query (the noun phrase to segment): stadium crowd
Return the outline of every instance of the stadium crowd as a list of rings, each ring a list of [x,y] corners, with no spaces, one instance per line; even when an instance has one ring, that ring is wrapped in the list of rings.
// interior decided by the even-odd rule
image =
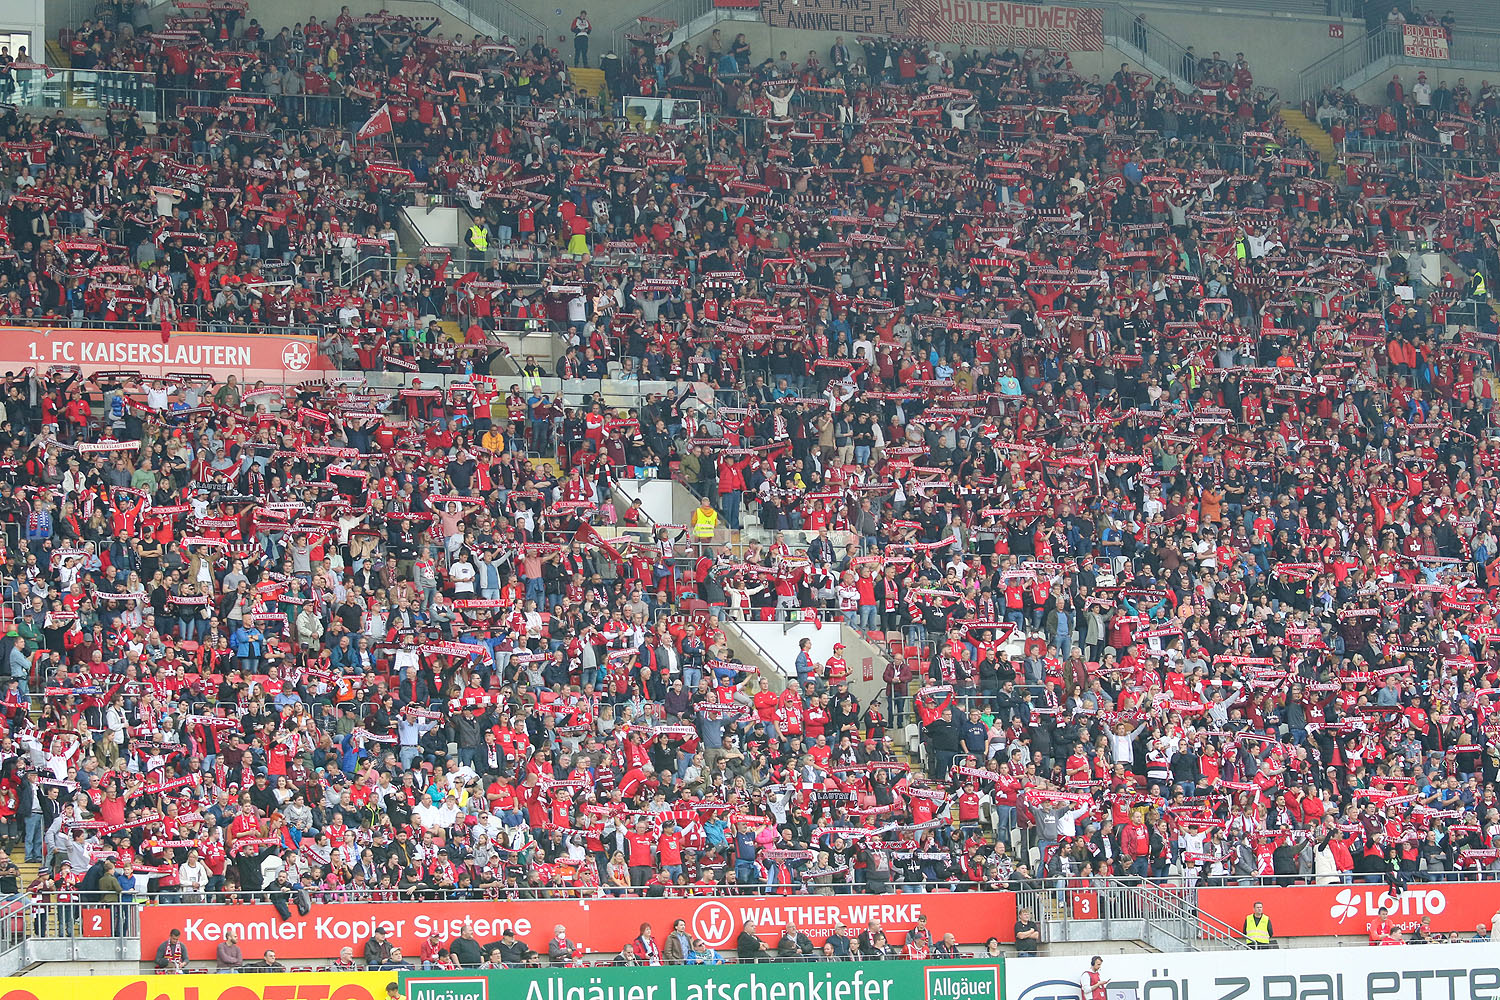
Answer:
[[[1060,52],[944,52],[902,39],[759,63],[739,39],[607,71],[623,91],[702,94],[702,123],[634,132],[576,93],[557,54],[444,36],[408,19],[341,17],[279,47],[235,4],[211,4],[209,22],[138,34],[85,23],[73,39],[103,65],[142,64],[216,97],[151,126],[119,112],[102,135],[68,120],[4,110],[7,241],[0,286],[14,322],[252,323],[317,327],[335,368],[477,374],[387,396],[350,377],[283,387],[62,369],[12,371],[4,381],[5,667],[0,769],[0,840],[45,866],[28,890],[43,901],[268,900],[285,915],[329,901],[659,894],[904,892],[1036,887],[1076,878],[1373,881],[1494,877],[1499,826],[1497,722],[1495,347],[1496,92],[1486,83],[1432,125],[1464,140],[1395,166],[1374,146],[1326,164],[1286,127],[1242,60],[1204,59],[1193,94],[1122,68],[1111,80],[1080,79]],[[809,618],[855,630],[893,650],[882,697],[857,701],[844,659],[799,655],[776,685],[728,654],[726,620]],[[501,332],[519,323],[569,341],[555,374],[673,382],[628,411],[542,394],[533,362],[516,379],[488,376]],[[466,248],[428,251],[403,271],[341,279],[417,195],[466,203],[476,220]],[[674,477],[704,499],[687,525],[653,525],[613,487],[647,475]],[[372,122],[373,141],[326,136],[320,110],[282,100],[320,72],[344,122]],[[440,337],[430,319],[459,320],[467,353]]]

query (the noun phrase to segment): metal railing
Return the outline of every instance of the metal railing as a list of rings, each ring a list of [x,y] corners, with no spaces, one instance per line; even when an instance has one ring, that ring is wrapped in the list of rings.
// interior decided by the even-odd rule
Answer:
[[[241,110],[255,110],[254,103],[267,95],[217,89],[160,86],[154,73],[51,68],[13,71],[16,81],[8,100],[24,110],[129,110],[156,115],[159,120],[198,113],[206,109],[233,110],[238,102],[243,102]],[[339,95],[302,95],[272,97],[280,109],[314,126],[342,126],[355,120],[364,121],[364,112]]]
[[[20,921],[22,936],[28,939],[62,939],[80,937],[126,938],[140,936],[139,912],[143,901],[106,903],[88,901],[66,902],[50,902],[27,900],[19,910],[10,904],[7,934],[16,934],[16,922]]]
[[[1381,26],[1378,30],[1351,40],[1308,66],[1298,76],[1300,83],[1300,100],[1315,102],[1323,91],[1337,87],[1356,73],[1380,59],[1400,54],[1403,50],[1403,37],[1400,31],[1389,26]]]
[[[326,128],[361,124],[369,117],[363,106],[339,95],[328,94],[268,95],[261,94],[249,95],[217,89],[185,88],[152,86],[143,98],[148,101],[139,110],[155,111],[159,121],[206,114],[214,118],[214,112],[231,111],[259,111],[264,109],[245,103],[246,98],[257,101],[269,97],[283,114],[302,120],[309,127]],[[213,152],[194,148],[194,152]]]
[[[0,954],[4,954],[19,946],[22,941],[32,936],[32,924],[28,918],[28,910],[47,905],[31,901],[26,895],[20,894],[0,898]]]
[[[1171,876],[1146,880],[1109,877],[1045,879],[1045,884],[1016,890],[1018,908],[1031,908],[1039,920],[1050,914],[1056,919],[1089,919],[1064,906],[1071,893],[1083,891],[1100,893],[1096,919],[1139,920],[1195,920],[1201,925],[1196,938],[1216,941],[1243,940],[1239,929],[1199,910],[1197,898],[1198,883]],[[18,895],[0,901],[0,917],[16,915],[15,907],[23,901],[31,919],[26,922],[25,937],[70,937],[79,934],[85,910],[108,910],[114,922],[110,926],[126,935],[137,933],[139,908],[150,905],[164,906],[264,902],[267,892],[259,890],[223,890],[198,893],[154,892],[135,901],[116,904],[38,901]],[[347,886],[328,890],[315,885],[302,889],[311,905],[368,901],[471,899],[466,892],[445,893],[441,890],[416,887],[355,889]],[[639,887],[537,885],[494,888],[500,898],[533,899],[575,899],[644,894]],[[1312,876],[1291,877],[1267,875],[1224,880],[1231,887],[1269,887],[1312,883]],[[948,884],[890,882],[891,887],[917,893],[946,891]],[[18,926],[14,920],[0,920],[0,952],[15,938]],[[803,886],[800,881],[783,884],[755,883],[769,892]],[[841,894],[865,892],[862,884],[837,884],[834,889]],[[1491,878],[1465,881],[1500,881],[1500,872],[1490,871]]]
[[[83,328],[92,329],[147,330],[160,333],[160,323],[83,319],[55,318],[51,319],[28,316],[13,316],[0,314],[0,326],[27,327],[43,327],[65,329]],[[272,326],[268,324],[244,325],[240,324],[215,323],[204,324],[201,330],[178,329],[183,333],[202,332],[245,334],[303,335],[316,337],[324,327],[282,326]]]
[[[156,111],[155,73],[48,68],[13,70],[14,88],[5,100],[25,110],[34,109],[70,109],[103,110],[114,108],[127,108],[139,111]]]
[[[1480,30],[1465,25],[1453,33],[1449,41],[1449,64],[1456,68],[1469,66],[1500,69],[1500,32]]]
[[[1157,65],[1167,74],[1169,81],[1180,89],[1194,90],[1197,77],[1198,53],[1189,54],[1187,47],[1162,31],[1149,21],[1147,15],[1120,4],[1106,6],[1104,13],[1104,35],[1136,49],[1144,59]]]
[[[1082,921],[1137,922],[1143,925],[1139,938],[1180,951],[1238,950],[1249,948],[1242,932],[1199,909],[1194,885],[1154,880],[1128,885],[1109,884],[1109,879],[1079,879],[1062,880],[1055,888],[1022,890],[1017,899],[1018,910],[1029,907],[1036,916],[1044,941],[1067,940],[1068,930],[1063,925]]]
[[[311,127],[352,127],[363,123],[369,116],[369,105],[337,94],[270,95],[203,87],[176,87],[162,84],[154,73],[50,68],[12,71],[16,81],[8,97],[0,93],[0,100],[28,111],[126,109],[155,115],[160,119],[204,113],[209,110],[257,110],[260,102],[269,97],[281,111],[299,117]],[[505,102],[487,103],[485,111],[515,120],[525,117],[536,117],[540,105]],[[577,117],[583,110],[565,109],[565,117]]]
[[[648,132],[660,127],[698,126],[702,120],[702,102],[692,99],[628,96],[621,99],[621,116],[634,127]]]
[[[1404,33],[1401,26],[1383,25],[1376,30],[1346,43],[1305,68],[1299,75],[1300,87],[1299,100],[1316,104],[1320,95],[1325,91],[1340,87],[1382,64],[1386,66],[1402,61],[1425,62],[1406,55]],[[1449,58],[1431,64],[1439,70],[1471,68],[1500,70],[1500,32],[1476,30],[1466,27],[1449,39]]]
[[[608,35],[609,43],[615,52],[623,57],[631,47],[631,42],[659,32],[670,24],[680,28],[687,28],[694,20],[715,10],[714,0],[664,0],[642,13],[613,26]],[[671,37],[671,41],[680,43],[681,38]]]
[[[467,20],[476,30],[496,38],[507,37],[514,42],[532,43],[538,36],[547,38],[547,27],[543,22],[509,0],[438,0],[438,6]]]

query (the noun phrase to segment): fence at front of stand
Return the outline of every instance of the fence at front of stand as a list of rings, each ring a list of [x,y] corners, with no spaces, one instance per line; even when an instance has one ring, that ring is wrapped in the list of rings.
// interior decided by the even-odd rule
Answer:
[[[315,127],[343,127],[357,113],[352,102],[338,95],[268,95],[218,89],[184,88],[161,85],[155,73],[104,70],[48,69],[13,70],[10,93],[0,93],[0,102],[13,103],[25,113],[47,113],[59,110],[128,110],[155,115],[158,121],[226,110],[242,110],[248,114],[266,108],[267,102]]]
[[[12,69],[10,94],[0,93],[0,102],[13,103],[24,112],[31,112],[74,109],[83,110],[124,109],[153,112],[157,110],[156,78],[154,73],[71,69],[55,69],[49,67],[34,69]]]
[[[91,900],[77,900],[65,902],[41,901],[18,895],[0,900],[0,953],[27,939],[124,938],[138,937],[140,932],[139,912],[142,901],[102,902]]]
[[[323,141],[332,150],[344,139],[353,140],[353,133],[369,116],[368,104],[337,95],[271,95],[165,85],[153,73],[49,68],[13,71],[15,82],[9,97],[0,96],[29,113],[43,114],[58,110],[130,110],[152,115],[159,121],[214,115],[226,111],[261,112],[272,105],[309,127],[329,130]],[[606,119],[626,129],[647,132],[663,127],[702,129],[711,144],[722,136],[754,141],[779,126],[762,117],[719,113],[709,93],[689,91],[697,96],[624,97],[600,107],[590,103],[538,109],[525,101],[505,101],[486,106],[487,114],[510,124],[539,115],[545,119],[559,116],[584,126]],[[832,96],[799,91],[790,100],[794,117],[815,116],[831,134],[844,128],[838,101]],[[1248,167],[1243,146],[1183,135],[1182,139],[1197,148],[1213,147],[1225,166],[1242,171]],[[973,119],[969,130],[983,142],[1007,138],[1001,127],[982,118]],[[193,154],[215,157],[219,151],[201,140],[192,147]],[[471,152],[481,155],[489,150],[474,148]],[[398,152],[408,146],[397,139]]]

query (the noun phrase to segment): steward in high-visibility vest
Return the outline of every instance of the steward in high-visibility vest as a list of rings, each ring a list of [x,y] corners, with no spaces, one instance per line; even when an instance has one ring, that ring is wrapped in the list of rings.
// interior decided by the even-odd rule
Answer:
[[[710,504],[709,499],[705,497],[697,508],[692,511],[689,527],[694,540],[704,544],[712,542],[718,522],[719,514]]]
[[[1254,948],[1270,948],[1273,936],[1271,920],[1264,912],[1263,903],[1256,902],[1252,913],[1245,918],[1243,931],[1246,942]]]
[[[480,251],[486,251],[488,243],[488,233],[486,228],[482,223],[476,222],[469,227],[467,235],[468,242],[471,247]]]
[[[1487,287],[1483,272],[1476,268],[1468,283],[1469,297],[1476,301],[1482,302],[1488,298]]]

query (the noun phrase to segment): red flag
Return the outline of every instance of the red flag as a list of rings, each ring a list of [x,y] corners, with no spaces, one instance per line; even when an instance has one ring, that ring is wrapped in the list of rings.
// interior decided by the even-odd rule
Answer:
[[[595,544],[602,549],[616,565],[623,568],[624,562],[623,557],[619,551],[613,546],[590,524],[584,522],[575,533],[574,541]]]
[[[360,128],[357,133],[357,140],[371,140],[381,135],[394,132],[390,108],[388,102],[381,105]]]

